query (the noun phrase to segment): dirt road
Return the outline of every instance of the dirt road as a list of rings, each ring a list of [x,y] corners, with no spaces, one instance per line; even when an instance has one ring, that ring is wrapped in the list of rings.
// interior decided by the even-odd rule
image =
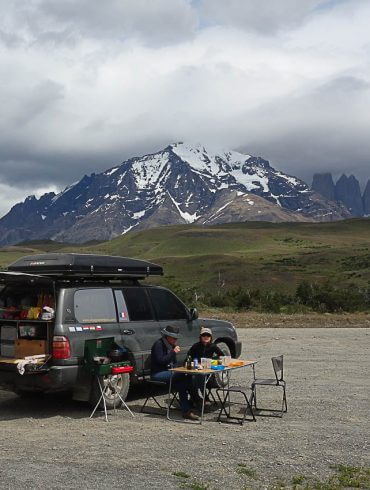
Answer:
[[[90,407],[64,397],[45,397],[27,400],[0,390],[0,488],[18,489],[31,488],[79,489],[118,488],[205,489],[273,488],[283,483],[293,488],[293,482],[304,479],[324,481],[333,474],[332,465],[370,466],[370,424],[369,420],[370,394],[370,329],[362,328],[266,328],[240,329],[239,334],[244,346],[242,358],[257,358],[257,376],[261,377],[272,375],[270,356],[284,353],[288,401],[288,412],[283,418],[259,417],[256,423],[248,422],[243,427],[216,423],[216,411],[208,413],[203,426],[170,422],[163,417],[137,413],[143,401],[144,392],[138,388],[129,395],[128,404],[135,413],[134,419],[124,410],[110,416],[107,424],[101,415],[89,420]],[[261,391],[260,400],[268,405],[279,405],[279,389]],[[242,383],[252,374],[246,368],[235,372],[234,383]]]

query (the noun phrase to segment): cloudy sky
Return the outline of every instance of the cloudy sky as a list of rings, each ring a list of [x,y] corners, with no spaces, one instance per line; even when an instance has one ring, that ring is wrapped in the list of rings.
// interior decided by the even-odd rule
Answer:
[[[27,0],[0,0],[1,15],[0,24],[0,216],[28,195],[60,190],[85,175],[105,170],[130,157],[156,151],[175,141],[200,142],[207,146],[242,150],[269,159],[274,167],[303,178],[310,184],[314,171],[332,171],[334,175],[354,173],[365,184],[370,174],[370,0]]]

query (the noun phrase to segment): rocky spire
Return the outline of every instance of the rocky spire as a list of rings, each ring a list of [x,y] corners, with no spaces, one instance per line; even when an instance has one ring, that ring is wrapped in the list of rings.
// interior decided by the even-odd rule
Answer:
[[[335,200],[335,188],[332,177],[332,173],[315,173],[313,177],[312,188],[314,190],[329,200]]]
[[[352,175],[349,177],[343,174],[337,182],[335,186],[335,199],[339,201],[343,202],[350,211],[353,216],[363,216],[364,213],[360,187],[358,180]]]
[[[362,199],[363,203],[363,207],[364,213],[365,215],[370,216],[370,180],[368,180],[367,184],[364,191]]]

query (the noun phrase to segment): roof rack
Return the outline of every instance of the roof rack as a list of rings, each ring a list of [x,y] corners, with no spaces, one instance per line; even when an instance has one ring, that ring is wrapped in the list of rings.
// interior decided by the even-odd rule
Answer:
[[[163,270],[161,266],[147,261],[118,256],[87,254],[61,253],[49,253],[24,256],[8,266],[7,270],[10,272],[19,272],[49,277],[57,279],[78,278],[94,278],[117,279],[131,278],[142,279],[149,276],[163,276]]]

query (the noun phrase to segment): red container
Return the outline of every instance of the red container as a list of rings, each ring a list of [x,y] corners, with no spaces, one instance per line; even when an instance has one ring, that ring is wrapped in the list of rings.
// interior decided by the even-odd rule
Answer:
[[[131,366],[122,366],[118,367],[112,367],[112,374],[113,374],[129,373],[133,371],[133,367]]]

